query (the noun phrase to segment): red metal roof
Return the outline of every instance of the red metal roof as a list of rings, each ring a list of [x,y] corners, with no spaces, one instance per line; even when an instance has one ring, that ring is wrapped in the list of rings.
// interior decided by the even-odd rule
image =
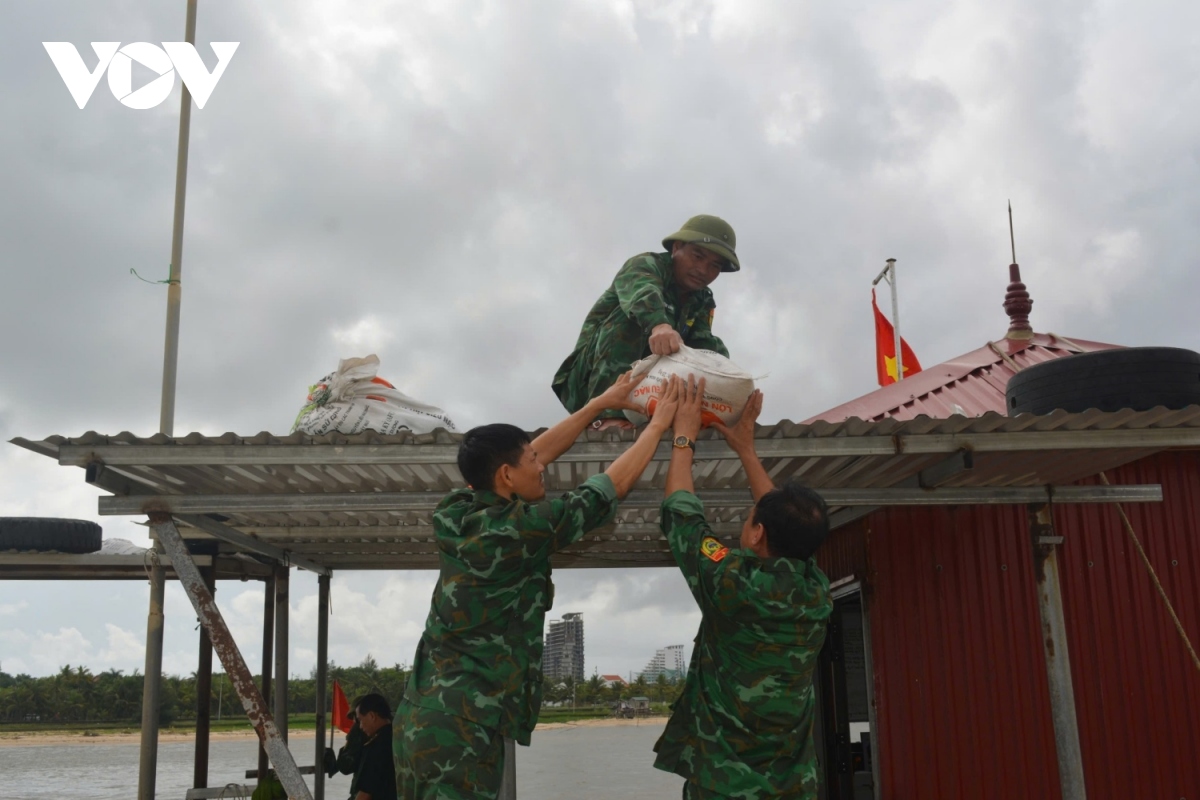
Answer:
[[[852,418],[874,421],[886,419],[907,420],[920,416],[943,420],[957,414],[973,418],[989,412],[1005,414],[1005,388],[1010,377],[1023,368],[1077,353],[1121,348],[1117,345],[1061,337],[1053,333],[1035,334],[1032,339],[1001,338],[976,350],[924,370],[916,375],[862,396],[805,420],[804,424],[822,421],[836,423]]]

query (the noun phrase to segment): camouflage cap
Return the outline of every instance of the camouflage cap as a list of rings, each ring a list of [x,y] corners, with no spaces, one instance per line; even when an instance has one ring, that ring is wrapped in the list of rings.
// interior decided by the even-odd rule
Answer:
[[[710,215],[696,215],[686,221],[680,230],[664,239],[662,244],[667,250],[671,249],[671,241],[677,241],[695,244],[711,251],[722,257],[726,262],[722,268],[722,272],[736,272],[741,268],[736,253],[736,238],[733,228],[721,218]]]

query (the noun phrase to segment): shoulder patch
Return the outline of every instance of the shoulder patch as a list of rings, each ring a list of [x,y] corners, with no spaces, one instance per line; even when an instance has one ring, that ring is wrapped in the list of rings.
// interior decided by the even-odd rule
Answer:
[[[714,562],[720,562],[729,553],[729,548],[723,545],[716,539],[712,537],[705,537],[701,542],[700,546],[701,554],[708,558]]]

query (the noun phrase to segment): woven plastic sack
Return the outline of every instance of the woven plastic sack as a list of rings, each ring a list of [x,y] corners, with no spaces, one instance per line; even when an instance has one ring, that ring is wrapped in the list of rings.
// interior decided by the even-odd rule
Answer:
[[[624,415],[636,425],[645,424],[657,405],[657,401],[672,374],[686,380],[691,374],[697,379],[704,377],[706,383],[702,406],[702,427],[708,427],[714,420],[729,425],[736,422],[755,387],[755,379],[729,359],[719,353],[682,346],[677,353],[664,356],[654,355],[635,363],[632,368],[635,378],[642,377],[631,393],[631,399],[645,410],[644,414],[626,410]]]
[[[376,355],[341,360],[336,371],[322,378],[309,388],[307,403],[300,411],[291,430],[317,435],[335,432],[352,435],[368,429],[389,435],[405,429],[414,433],[429,433],[441,427],[452,432],[457,429],[446,413],[437,407],[420,402],[395,389],[391,383],[377,376],[380,361]]]

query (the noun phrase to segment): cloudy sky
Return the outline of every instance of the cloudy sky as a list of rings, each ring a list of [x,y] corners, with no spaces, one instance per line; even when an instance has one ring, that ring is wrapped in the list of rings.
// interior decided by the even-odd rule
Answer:
[[[764,421],[805,418],[875,388],[869,283],[890,256],[899,259],[903,333],[926,367],[1002,336],[1009,250],[1005,202],[1014,203],[1018,257],[1034,298],[1035,329],[1119,344],[1200,347],[1194,304],[1200,284],[1200,5],[1179,0],[1064,2],[705,0],[439,0],[435,2],[266,0],[199,4],[198,51],[212,68],[211,40],[241,43],[207,105],[192,115],[176,433],[286,433],[310,383],[345,357],[378,353],[384,375],[406,393],[444,408],[464,427],[501,419],[536,429],[563,415],[548,385],[589,307],[627,257],[651,249],[692,213],[717,213],[735,225],[743,270],[716,281],[716,328],[741,366],[766,378]],[[180,89],[154,110],[123,107],[102,80],[84,110],[77,108],[41,43],[71,41],[93,68],[92,42],[181,40],[185,2],[11,0],[0,5],[0,270],[0,440],[86,432],[154,434],[158,428],[166,289],[132,276],[165,279],[169,261]],[[42,675],[68,664],[140,670],[147,598],[144,582],[0,584],[0,669]],[[639,670],[659,646],[689,642],[698,618],[680,577],[671,571],[559,571],[554,615],[585,612],[588,673]],[[427,609],[432,573],[341,573],[333,580],[332,660],[408,663]],[[7,444],[0,446],[0,514],[96,518],[96,495],[79,472]],[[195,670],[196,620],[182,591],[168,588],[165,670],[182,674]],[[307,674],[315,659],[315,580],[303,572],[293,579],[292,673]],[[249,662],[257,664],[261,587],[229,583],[217,595]],[[148,543],[138,525],[108,517],[104,535]]]

